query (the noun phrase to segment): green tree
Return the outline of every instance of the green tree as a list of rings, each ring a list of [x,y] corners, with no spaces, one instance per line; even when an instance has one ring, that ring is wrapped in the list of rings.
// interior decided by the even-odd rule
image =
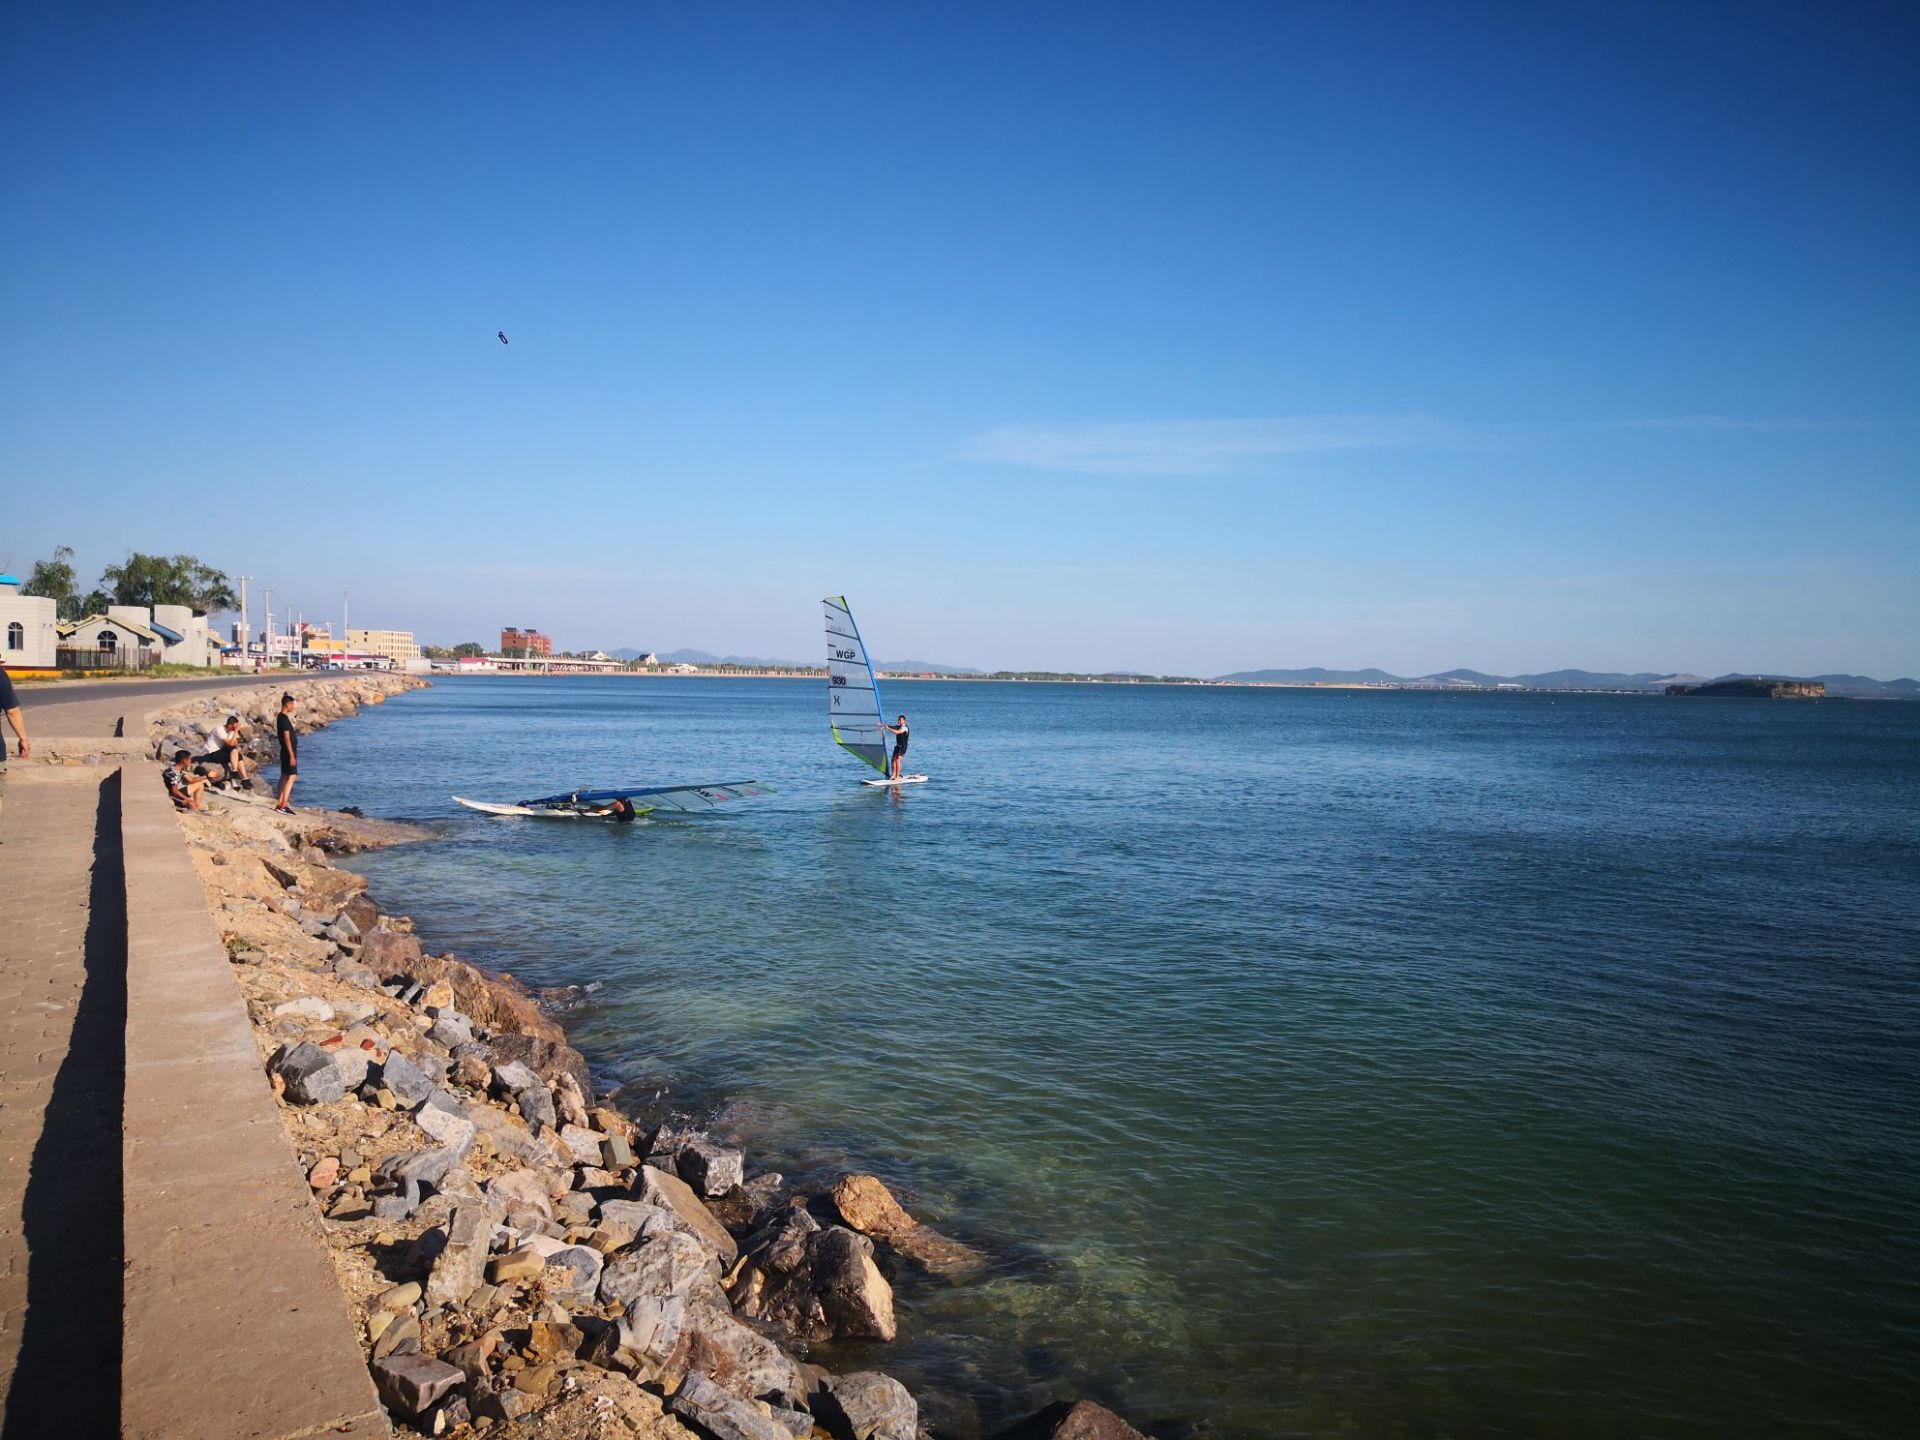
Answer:
[[[165,605],[186,605],[201,614],[238,608],[238,601],[228,575],[189,555],[151,556],[133,552],[122,565],[106,567],[99,582],[115,604],[144,606]]]
[[[57,600],[57,616],[62,620],[80,618],[76,571],[72,563],[74,552],[70,546],[57,546],[50,560],[37,561],[22,590],[23,594]]]
[[[475,658],[482,656],[486,653],[483,647],[477,642],[462,642],[453,647],[453,653],[454,657]]]

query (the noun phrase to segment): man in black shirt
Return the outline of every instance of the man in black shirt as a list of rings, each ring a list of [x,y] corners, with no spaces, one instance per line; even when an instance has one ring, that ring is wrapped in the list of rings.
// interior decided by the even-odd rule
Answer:
[[[4,661],[0,661],[0,708],[18,740],[18,752],[23,759],[30,754],[30,746],[22,710],[12,683],[5,667]],[[5,746],[4,737],[0,735],[0,764],[5,762]]]
[[[297,775],[296,731],[291,716],[295,702],[292,693],[283,693],[275,727],[278,742],[281,776],[275,809],[278,813],[291,814],[290,797]]]

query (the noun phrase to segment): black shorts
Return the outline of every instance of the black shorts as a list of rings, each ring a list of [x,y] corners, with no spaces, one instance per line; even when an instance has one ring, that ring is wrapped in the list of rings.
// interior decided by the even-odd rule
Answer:
[[[297,765],[289,756],[281,755],[279,767],[282,777],[289,777],[297,775]]]
[[[223,768],[230,768],[232,764],[232,756],[233,752],[231,747],[223,747],[218,750],[198,757],[195,762],[196,766],[217,766]]]
[[[908,746],[904,741],[896,744],[893,753],[894,760],[903,760],[908,750]]]

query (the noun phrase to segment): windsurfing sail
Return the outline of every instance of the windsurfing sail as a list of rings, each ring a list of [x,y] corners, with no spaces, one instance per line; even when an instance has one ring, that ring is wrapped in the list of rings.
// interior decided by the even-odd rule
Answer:
[[[692,813],[721,807],[735,800],[772,793],[772,787],[756,779],[681,786],[585,790],[515,802],[525,808],[572,808],[604,806],[619,798],[633,799],[637,810],[670,811]]]
[[[882,715],[876,678],[868,654],[844,597],[835,596],[823,600],[828,648],[829,692],[829,720],[835,742],[885,775],[888,771],[887,734],[880,728]]]

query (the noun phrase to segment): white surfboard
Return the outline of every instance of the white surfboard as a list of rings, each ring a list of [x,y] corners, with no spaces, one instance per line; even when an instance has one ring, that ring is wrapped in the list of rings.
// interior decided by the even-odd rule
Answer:
[[[929,776],[925,774],[910,774],[901,776],[897,781],[891,778],[869,779],[861,781],[863,785],[871,787],[890,788],[910,784],[925,783],[929,780]]]
[[[451,797],[457,803],[465,807],[485,814],[529,818],[574,819],[590,818],[577,811],[547,808],[531,808],[517,805],[469,800],[456,795]]]

